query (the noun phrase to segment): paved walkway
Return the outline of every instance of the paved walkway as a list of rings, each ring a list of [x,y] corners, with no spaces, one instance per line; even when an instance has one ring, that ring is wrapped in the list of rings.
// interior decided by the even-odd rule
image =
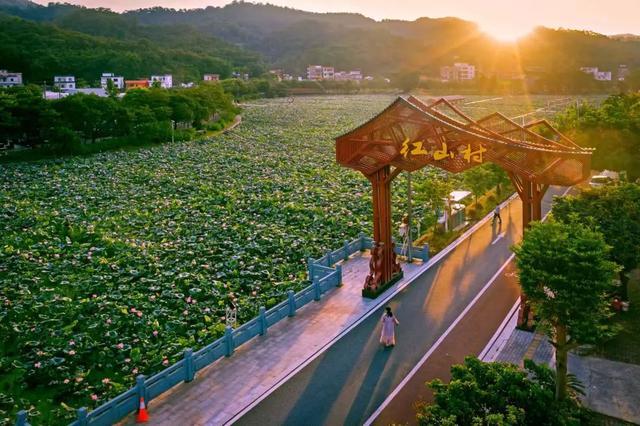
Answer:
[[[511,255],[510,246],[521,239],[521,203],[517,200],[502,210],[503,227],[491,226],[487,221],[445,257],[422,273],[407,287],[393,297],[389,303],[397,314],[400,324],[397,330],[397,347],[386,351],[378,342],[380,328],[379,321],[383,308],[379,308],[340,339],[237,421],[241,425],[262,425],[266,424],[305,425],[361,424],[366,421],[458,318],[469,304],[495,276]],[[475,340],[480,352],[492,336],[517,297],[517,287],[506,298],[506,311],[496,316],[495,324],[491,323],[481,314],[467,326],[465,335],[455,341],[458,350],[464,354],[475,353],[465,345]],[[389,416],[390,421],[402,423],[406,419],[398,417],[407,414],[415,420],[411,405],[408,400]],[[444,376],[455,359],[444,354],[438,361],[442,371],[439,376]],[[552,195],[563,193],[562,187],[549,190],[544,207],[547,212]],[[497,310],[491,300],[484,307],[485,315]],[[418,386],[424,388],[424,378],[419,378]],[[504,292],[499,289],[493,295],[500,297]]]
[[[233,356],[221,359],[199,372],[192,383],[181,384],[155,399],[149,404],[151,424],[173,426],[177,424],[202,425],[220,425],[226,423],[242,410],[256,401],[259,397],[285,379],[313,355],[336,338],[369,311],[384,302],[385,296],[372,300],[361,297],[362,284],[369,268],[369,253],[355,255],[343,264],[343,286],[329,291],[322,298],[320,302],[308,304],[297,312],[295,317],[282,320],[269,328],[267,335],[253,339],[237,349]],[[397,289],[425,268],[421,263],[403,264],[404,278],[392,287]],[[125,423],[133,425],[133,419],[129,418]]]
[[[189,424],[194,425],[219,425],[238,420],[240,424],[304,423],[309,424],[362,423],[406,375],[424,353],[448,327],[509,256],[509,246],[521,238],[521,212],[519,199],[502,210],[504,225],[500,228],[484,223],[440,262],[430,261],[428,270],[421,264],[403,265],[405,278],[376,300],[363,299],[360,294],[363,279],[368,269],[368,255],[356,255],[342,266],[345,285],[326,294],[319,303],[312,303],[299,310],[295,318],[284,320],[270,328],[266,336],[256,338],[239,348],[232,357],[219,360],[199,373],[194,382],[178,386],[150,403],[151,425]],[[381,352],[377,340],[379,315],[388,298],[399,288],[420,274],[420,278],[393,298],[392,306],[396,307],[402,324],[398,331],[399,346],[393,351]]]
[[[597,412],[640,425],[640,365],[636,365],[612,361],[600,358],[578,356],[570,352],[569,356],[568,369],[584,386],[585,394],[583,398],[584,405]],[[511,363],[523,366],[523,359],[532,359],[537,363],[544,363],[555,369],[555,354],[553,346],[549,343],[548,339],[542,335],[516,329],[512,331],[510,337],[500,349],[494,361]]]

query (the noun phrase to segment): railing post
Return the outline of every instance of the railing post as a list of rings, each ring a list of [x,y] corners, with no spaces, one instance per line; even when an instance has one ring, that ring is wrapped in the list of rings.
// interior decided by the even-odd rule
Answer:
[[[77,410],[77,417],[78,425],[81,426],[86,426],[88,423],[87,417],[88,413],[87,412],[87,408],[83,407]]]
[[[338,276],[338,282],[336,285],[336,287],[342,287],[343,284],[342,279],[342,265],[338,264],[340,265],[336,265],[336,269]]]
[[[364,233],[360,233],[359,235],[359,239],[360,251],[364,251],[365,249],[365,235]]]
[[[17,414],[15,426],[31,426],[27,423],[27,419],[28,413],[24,410],[20,410]]]
[[[193,351],[191,348],[187,348],[184,352],[185,377],[185,382],[190,382],[194,380],[195,374],[195,368],[193,358]]]
[[[320,280],[318,275],[315,275],[313,278],[314,296],[314,300],[318,302],[321,298],[321,293]]]
[[[266,315],[266,309],[263,305],[259,309],[259,317],[258,321],[260,325],[259,329],[259,335],[263,335],[267,333],[268,325]]]
[[[138,375],[136,378],[136,387],[138,395],[137,394],[139,402],[140,398],[144,398],[146,404],[148,403],[147,398],[146,391],[145,376],[143,375]]]
[[[349,242],[346,240],[345,239],[343,247],[344,251],[344,259],[342,260],[346,261],[348,260],[350,255],[349,250]]]
[[[234,350],[233,331],[231,327],[227,326],[225,330],[224,339],[225,337],[225,357],[229,357],[233,354]]]
[[[425,264],[429,259],[429,247],[428,243],[426,244],[424,244],[422,248],[422,259]]]
[[[332,263],[332,257],[330,249],[326,254],[327,260],[327,267],[331,267]]]
[[[314,264],[315,262],[313,258],[309,257],[307,262],[308,266],[308,280],[311,281],[313,277],[314,268]]]
[[[289,312],[288,316],[291,317],[295,316],[296,309],[296,305],[294,293],[291,289],[288,292],[288,300]]]

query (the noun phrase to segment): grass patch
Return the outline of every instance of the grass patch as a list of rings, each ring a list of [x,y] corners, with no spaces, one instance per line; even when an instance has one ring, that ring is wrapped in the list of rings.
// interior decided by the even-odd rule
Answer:
[[[595,347],[592,355],[612,360],[640,365],[640,333],[637,332],[640,330],[640,269],[637,269],[631,273],[631,279],[629,283],[629,294],[630,306],[628,312],[623,312],[617,313],[613,319],[613,322],[621,327],[621,331],[612,339],[601,343]]]

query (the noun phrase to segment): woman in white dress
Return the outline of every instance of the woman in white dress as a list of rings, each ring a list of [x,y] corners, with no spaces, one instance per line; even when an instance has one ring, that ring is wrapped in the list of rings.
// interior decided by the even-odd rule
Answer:
[[[395,317],[392,312],[390,307],[386,307],[386,311],[383,315],[381,320],[382,324],[382,331],[380,339],[380,343],[385,345],[385,347],[391,347],[395,346],[395,331],[394,333],[395,326],[399,325],[399,321]]]

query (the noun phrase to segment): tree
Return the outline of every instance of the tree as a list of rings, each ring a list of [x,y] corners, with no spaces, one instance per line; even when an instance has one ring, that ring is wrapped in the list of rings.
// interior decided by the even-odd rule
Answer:
[[[447,208],[447,200],[453,187],[451,183],[437,176],[433,176],[415,185],[415,196],[416,202],[425,204],[432,213],[433,211],[434,223],[434,231],[437,224],[437,220],[440,212]],[[449,216],[449,212],[447,212],[447,220]]]
[[[502,168],[497,165],[493,163],[489,163],[487,168],[491,172],[491,176],[489,180],[491,181],[491,185],[496,187],[496,193],[499,198],[502,194],[503,186],[510,184],[510,179],[506,172]]]
[[[110,97],[114,98],[117,97],[118,91],[117,87],[116,87],[111,78],[107,78],[107,84],[106,91]]]
[[[520,245],[514,247],[520,282],[523,291],[540,319],[540,324],[556,349],[556,399],[563,400],[567,394],[567,360],[568,352],[579,344],[592,343],[611,333],[604,321],[612,315],[609,305],[609,295],[613,288],[612,278],[617,269],[616,265],[608,259],[609,247],[600,233],[575,222],[567,224],[558,222],[533,223]]]
[[[474,195],[476,205],[478,202],[478,196],[484,194],[484,192],[492,186],[493,182],[493,175],[489,169],[485,166],[478,166],[464,172],[463,177],[464,183]]]
[[[552,425],[577,424],[583,416],[576,398],[559,401],[554,400],[555,377],[552,370],[544,365],[537,365],[530,360],[525,360],[525,371],[512,364],[500,363],[485,363],[473,357],[467,357],[462,365],[451,366],[451,381],[446,384],[437,378],[427,384],[434,392],[434,403],[420,408],[416,417],[421,425],[542,425]]]
[[[395,86],[402,90],[405,93],[407,93],[418,86],[419,82],[419,77],[418,73],[414,72],[404,72],[397,75],[394,80]]]
[[[585,223],[591,220],[603,234],[606,242],[611,246],[610,259],[622,266],[620,273],[621,288],[620,295],[623,300],[628,300],[628,274],[640,264],[640,186],[631,183],[618,186],[608,186],[587,190],[576,196],[557,198],[554,202],[553,213],[555,218],[566,223],[577,221]]]

